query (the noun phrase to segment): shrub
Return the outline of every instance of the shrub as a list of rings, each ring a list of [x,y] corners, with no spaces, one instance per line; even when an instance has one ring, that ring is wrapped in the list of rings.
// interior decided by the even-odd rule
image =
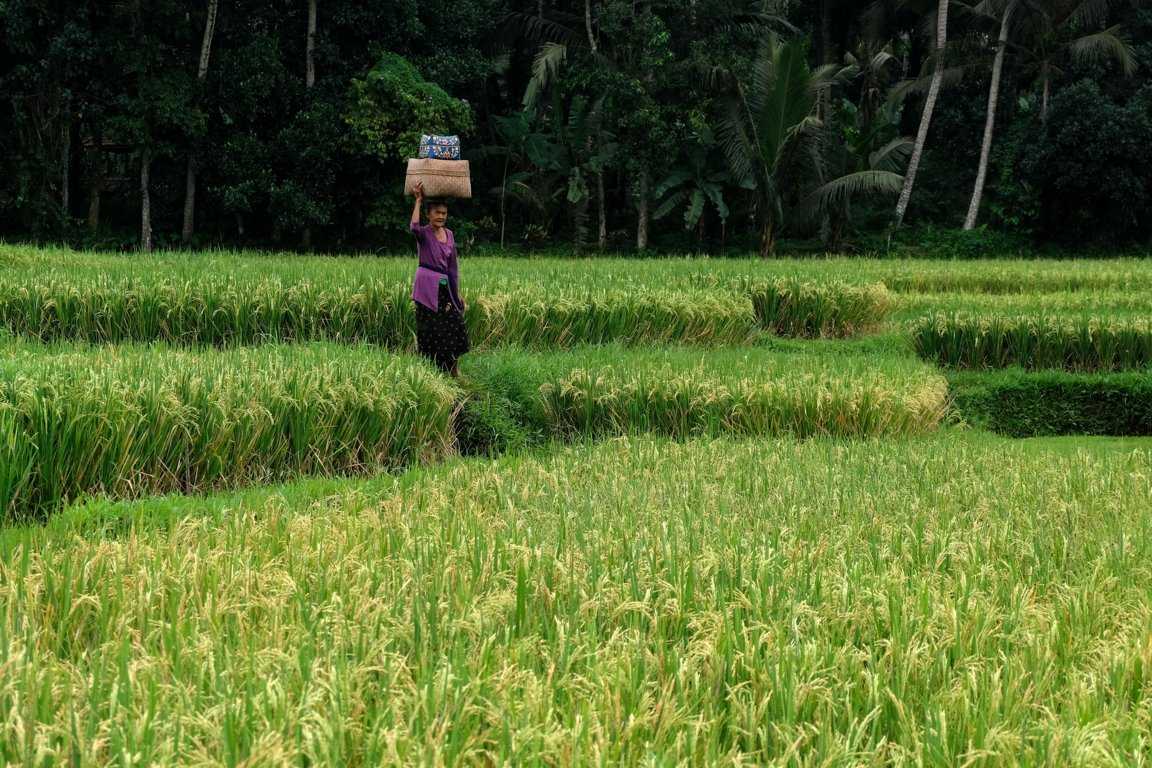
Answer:
[[[1062,372],[1026,373],[1022,371],[1009,371],[1004,373],[958,376],[951,382],[956,412],[971,424],[1015,437],[1027,437],[1053,435],[1089,435],[1152,436],[1152,376],[1147,373],[1098,374],[1073,374]]]

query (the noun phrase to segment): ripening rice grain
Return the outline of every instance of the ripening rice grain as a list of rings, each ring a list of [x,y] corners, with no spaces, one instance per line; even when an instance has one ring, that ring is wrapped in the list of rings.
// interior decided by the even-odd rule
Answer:
[[[904,441],[771,440],[687,442],[629,438],[498,463],[458,462],[396,478],[313,484],[238,498],[90,505],[0,550],[0,764],[459,765],[1139,765],[1148,749],[1152,612],[1152,454],[1150,447],[982,440],[947,434]]]
[[[782,336],[819,337],[846,337],[874,330],[883,323],[893,306],[893,299],[883,284],[855,285],[838,282],[817,282],[794,279],[769,281],[748,281],[740,288],[752,298],[758,318],[763,326]]]
[[[943,414],[947,388],[945,380],[928,366],[906,358],[830,353],[778,352],[765,349],[735,350],[628,350],[608,347],[582,349],[564,353],[489,353],[467,357],[461,370],[484,388],[515,403],[533,427],[558,436],[620,434],[647,430],[681,437],[702,434],[814,435],[823,434],[854,436],[914,433],[934,429]]]
[[[1152,325],[1147,319],[1135,318],[1125,319],[997,316],[982,318],[962,314],[942,315],[915,323],[912,334],[915,346],[921,357],[949,367],[979,369],[1017,366],[1029,369],[1051,368],[1078,371],[1113,371],[1145,369],[1152,365]]]
[[[414,348],[415,321],[409,282],[401,277],[386,279],[353,273],[334,280],[301,278],[286,280],[274,275],[199,274],[193,277],[150,275],[80,277],[52,271],[35,277],[0,276],[0,329],[42,341],[77,340],[92,342],[167,342],[175,344],[223,346],[302,341],[367,342],[406,351]],[[737,344],[748,340],[756,331],[756,319],[748,298],[726,291],[640,289],[627,291],[542,288],[525,285],[511,290],[480,294],[468,286],[462,291],[468,306],[465,317],[478,345],[521,344],[558,346],[615,341],[631,343]]]
[[[717,345],[738,344],[748,341],[756,333],[756,320],[751,303],[744,297],[719,291],[674,291],[646,289],[627,291],[564,291],[521,288],[515,291],[480,296],[475,303],[475,311],[469,315],[469,329],[482,344],[539,347],[559,347],[616,342],[623,344],[686,344]]]
[[[300,473],[337,474],[371,471],[442,457],[452,449],[452,415],[459,392],[421,361],[365,348],[319,346],[200,352],[187,352],[164,348],[66,347],[39,348],[30,344],[9,349],[0,364],[0,520],[45,514],[63,501],[89,492],[132,497],[151,493],[277,481]]]

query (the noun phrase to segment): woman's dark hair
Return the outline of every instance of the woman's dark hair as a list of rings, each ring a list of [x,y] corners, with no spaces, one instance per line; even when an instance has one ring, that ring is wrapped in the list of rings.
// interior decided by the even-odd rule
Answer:
[[[423,206],[425,214],[427,214],[436,208],[443,208],[447,211],[448,207],[446,200],[436,198],[426,199]]]

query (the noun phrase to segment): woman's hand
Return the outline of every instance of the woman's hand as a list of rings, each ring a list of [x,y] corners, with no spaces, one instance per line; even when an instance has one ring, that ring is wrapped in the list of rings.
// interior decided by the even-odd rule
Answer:
[[[420,223],[421,211],[424,195],[423,183],[417,179],[413,186],[413,191],[415,198],[410,220],[410,225],[415,232]]]

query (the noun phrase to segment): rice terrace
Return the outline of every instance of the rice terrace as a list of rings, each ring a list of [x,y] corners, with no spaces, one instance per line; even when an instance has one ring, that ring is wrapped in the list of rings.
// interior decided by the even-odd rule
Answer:
[[[0,766],[1132,766],[1152,765],[1152,61],[1152,13],[1142,3],[1077,0],[692,0],[335,0],[82,3],[0,2]]]

